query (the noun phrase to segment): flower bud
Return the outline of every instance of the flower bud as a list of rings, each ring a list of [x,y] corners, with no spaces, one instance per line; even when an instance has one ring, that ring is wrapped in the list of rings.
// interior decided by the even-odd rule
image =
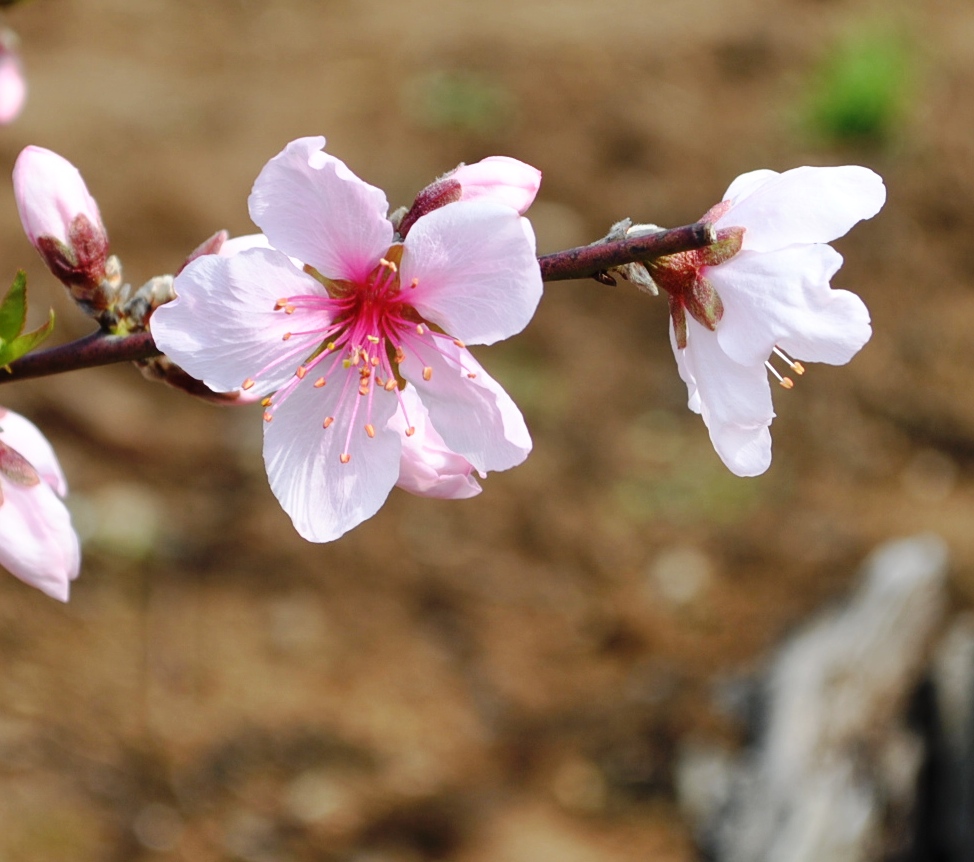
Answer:
[[[16,34],[8,28],[0,28],[0,125],[12,122],[20,113],[26,98],[26,83],[18,50],[18,40]]]
[[[18,156],[13,173],[14,192],[23,227],[30,241],[38,251],[53,274],[69,288],[76,299],[96,310],[106,308],[110,301],[101,287],[106,275],[106,261],[108,257],[108,237],[95,201],[91,196],[78,170],[69,162],[52,151],[36,146],[28,146]]]
[[[445,205],[461,201],[484,199],[508,206],[522,214],[531,206],[540,186],[541,172],[533,167],[510,157],[500,156],[491,156],[471,165],[462,164],[422,190],[401,220],[398,229],[400,236],[405,237],[412,225],[422,216]]]
[[[471,200],[485,198],[509,206],[522,214],[528,209],[534,200],[540,187],[541,173],[538,169],[513,158],[502,156],[492,156],[470,165],[461,165],[446,177],[460,183],[462,190],[461,200]]]

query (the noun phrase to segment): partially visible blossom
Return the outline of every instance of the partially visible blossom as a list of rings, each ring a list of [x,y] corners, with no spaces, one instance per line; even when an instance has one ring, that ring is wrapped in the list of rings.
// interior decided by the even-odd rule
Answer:
[[[647,264],[654,282],[669,294],[671,340],[681,377],[688,386],[690,408],[702,415],[721,460],[738,476],[762,474],[771,463],[770,423],[774,417],[768,374],[790,389],[794,380],[778,371],[775,364],[799,375],[805,371],[799,360],[841,364],[847,363],[872,335],[868,311],[859,297],[845,290],[831,289],[830,280],[842,264],[842,256],[825,244],[845,234],[856,222],[873,217],[885,203],[885,188],[880,177],[864,167],[848,166],[827,168],[803,167],[780,173],[764,169],[737,177],[721,202],[703,217],[717,229],[717,243],[702,250],[672,255]]]
[[[331,541],[374,514],[398,481],[414,492],[456,497],[473,493],[468,465],[479,473],[507,469],[523,461],[532,446],[523,418],[507,394],[472,357],[466,344],[489,344],[518,333],[530,320],[541,297],[542,285],[531,225],[512,207],[486,198],[436,207],[415,220],[404,240],[398,242],[384,193],[355,176],[343,162],[322,151],[323,137],[294,140],[262,169],[250,198],[250,215],[262,230],[268,246],[198,257],[176,279],[177,300],[157,309],[149,322],[157,345],[184,369],[217,391],[241,389],[265,395],[264,459],[272,489],[301,535],[312,541]],[[413,386],[421,411],[411,405]]]
[[[19,51],[19,41],[15,33],[8,28],[2,27],[0,31],[0,125],[8,124],[18,117],[26,100],[27,87]]]
[[[429,414],[412,385],[408,383],[401,392],[402,405],[390,421],[390,427],[402,434],[402,448],[397,486],[415,495],[441,499],[466,499],[481,493],[482,489],[474,476],[475,468],[467,459],[449,449],[429,421]],[[408,434],[409,420],[413,422],[412,433]]]
[[[399,232],[404,238],[417,219],[442,206],[461,201],[488,200],[510,207],[522,215],[533,202],[540,187],[541,171],[516,159],[504,156],[492,156],[470,165],[463,164],[438,179],[421,191],[399,225]]]
[[[72,290],[72,294],[81,301],[99,304],[98,293],[106,276],[106,265],[108,261],[108,237],[97,206],[77,169],[63,157],[43,147],[28,146],[18,155],[13,172],[14,192],[22,224],[26,234],[53,274]]]
[[[0,407],[0,565],[21,580],[62,601],[68,601],[70,581],[78,576],[80,565],[80,546],[62,499],[67,494],[67,486],[58,461],[49,443],[32,423],[12,411]]]

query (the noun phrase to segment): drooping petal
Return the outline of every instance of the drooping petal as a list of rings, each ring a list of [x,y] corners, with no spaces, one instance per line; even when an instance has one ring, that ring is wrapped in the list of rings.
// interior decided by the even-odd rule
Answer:
[[[400,408],[390,421],[390,427],[402,435],[402,447],[399,476],[396,486],[415,495],[440,499],[466,499],[481,493],[482,489],[474,476],[474,467],[467,459],[449,449],[430,422],[428,412],[411,383],[400,392],[401,401]]]
[[[722,199],[724,201],[736,205],[762,186],[776,177],[780,176],[779,172],[767,169],[758,169],[738,176],[729,186]]]
[[[682,353],[683,366],[681,371],[695,383],[701,413],[715,449],[727,467],[738,476],[756,476],[766,471],[771,461],[771,441],[769,427],[774,415],[769,384],[763,361],[757,365],[742,365],[731,360],[721,349],[716,333],[705,328],[691,318],[688,322],[688,346]]]
[[[688,408],[697,414],[701,414],[701,403],[696,381],[693,375],[688,368],[686,360],[686,349],[679,346],[677,335],[672,317],[671,316],[669,326],[670,343],[675,357],[679,375],[687,387],[688,391]],[[685,327],[685,317],[683,323]]]
[[[270,486],[300,535],[309,541],[325,542],[335,539],[376,513],[386,499],[399,475],[401,435],[389,427],[389,420],[397,409],[396,395],[378,387],[374,389],[370,411],[369,396],[358,395],[358,375],[353,368],[347,375],[350,384],[346,387],[339,373],[322,388],[315,388],[309,379],[300,384],[278,407],[272,421],[264,426],[264,459]],[[364,429],[370,423],[376,436],[370,438]],[[335,419],[327,429],[322,426],[327,416]],[[341,463],[341,454],[350,455],[348,463]]]
[[[491,200],[513,208],[522,214],[530,207],[538,192],[541,180],[541,172],[532,166],[513,158],[502,156],[490,156],[474,164],[462,165],[448,175],[450,179],[456,180],[461,184],[462,192],[461,200]]]
[[[747,228],[742,245],[745,250],[771,251],[800,243],[826,243],[844,235],[859,221],[874,216],[884,205],[886,193],[882,180],[875,172],[861,166],[807,167],[796,168],[768,178],[756,188],[756,178],[748,180],[740,177],[731,187],[741,184],[737,191],[740,198],[714,225],[718,228],[741,226]]]
[[[747,365],[762,364],[776,344],[799,359],[844,365],[867,342],[871,334],[868,311],[861,299],[848,291],[832,289],[828,283],[843,262],[841,256],[827,245],[800,245],[769,253],[743,251],[725,263],[705,271],[723,298],[724,313],[716,332],[721,348],[734,361]]]
[[[531,450],[532,443],[522,415],[510,397],[499,384],[484,371],[467,349],[458,347],[450,338],[434,336],[435,343],[406,351],[406,359],[399,367],[405,378],[415,386],[422,401],[429,412],[430,422],[450,450],[463,456],[481,473],[507,469],[523,462]],[[424,368],[430,370],[424,377]]]
[[[543,285],[535,253],[535,238],[529,222],[510,208],[490,201],[461,201],[433,211],[418,220],[406,238],[401,267],[401,282],[409,294],[409,303],[425,318],[469,344],[490,344],[520,332],[531,319],[541,298]],[[407,287],[415,277],[419,282],[415,289]]]
[[[72,527],[69,513],[53,489],[45,482],[26,487],[2,480],[3,502],[0,506],[0,565],[22,581],[61,601],[68,601],[70,581],[77,577],[80,566],[80,544]]]
[[[308,137],[292,141],[264,167],[254,184],[249,200],[251,218],[261,228],[273,247],[312,266],[329,278],[363,281],[392,243],[393,227],[387,218],[388,204],[384,192],[360,180],[343,162],[321,150],[325,142],[323,137]]]
[[[254,248],[229,257],[208,254],[192,262],[175,280],[176,300],[158,307],[150,319],[150,328],[157,346],[180,366],[218,392],[238,389],[247,377],[257,377],[260,370],[274,366],[271,372],[258,378],[258,392],[272,392],[293,375],[298,364],[321,343],[320,332],[331,322],[324,307],[314,311],[298,307],[292,315],[274,309],[279,298],[297,295],[326,296],[321,283],[295,268],[285,255],[273,249]]]
[[[47,439],[35,425],[24,417],[10,410],[0,407],[0,441],[13,449],[29,462],[37,472],[42,480],[54,490],[59,497],[65,497],[68,490],[66,480],[55,453]]]

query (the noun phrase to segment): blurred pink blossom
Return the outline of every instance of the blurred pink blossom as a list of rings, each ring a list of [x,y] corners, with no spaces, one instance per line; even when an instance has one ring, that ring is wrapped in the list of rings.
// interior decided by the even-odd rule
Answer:
[[[157,346],[187,371],[219,392],[242,388],[266,394],[264,456],[271,487],[300,534],[311,541],[331,541],[375,513],[397,481],[418,494],[457,497],[474,493],[466,466],[481,473],[509,468],[522,462],[532,448],[529,434],[515,403],[473,358],[465,344],[489,344],[520,332],[532,317],[543,291],[532,229],[516,209],[489,199],[462,201],[433,209],[416,220],[404,242],[397,242],[384,193],[355,176],[344,163],[322,151],[323,137],[294,140],[262,169],[250,198],[250,213],[272,247],[246,247],[231,255],[205,255],[192,262],[176,279],[177,300],[156,309],[150,324]]]
[[[19,51],[19,40],[15,33],[8,28],[2,27],[0,31],[0,125],[8,124],[18,117],[26,100],[27,87]]]
[[[54,452],[47,440],[30,421],[13,412],[0,407],[0,565],[21,580],[62,601],[68,601],[70,581],[78,576],[80,564],[80,544],[71,524],[70,516],[62,501],[67,492],[66,482]]]
[[[880,177],[862,166],[825,167],[800,167],[780,174],[764,169],[739,176],[727,190],[724,201],[704,216],[717,230],[718,242],[709,248],[663,258],[648,265],[654,281],[669,294],[671,314],[670,335],[680,374],[689,389],[689,408],[702,415],[717,453],[734,474],[748,477],[762,473],[770,466],[772,408],[769,373],[790,389],[794,381],[778,372],[773,362],[802,375],[800,360],[844,364],[870,339],[870,315],[858,295],[830,288],[830,281],[841,265],[842,257],[826,243],[842,236],[859,221],[873,217],[885,203],[885,188]]]

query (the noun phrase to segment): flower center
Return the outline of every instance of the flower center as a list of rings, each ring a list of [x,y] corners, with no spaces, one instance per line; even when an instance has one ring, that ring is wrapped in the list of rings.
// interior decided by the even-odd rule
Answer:
[[[374,397],[395,393],[406,419],[406,437],[416,433],[400,393],[406,382],[399,368],[409,352],[422,363],[422,380],[431,381],[436,353],[464,371],[463,360],[447,347],[466,348],[462,342],[432,328],[410,304],[410,292],[420,285],[416,278],[403,287],[398,270],[404,246],[395,244],[361,283],[328,279],[308,266],[304,268],[325,286],[327,295],[298,295],[277,299],[275,310],[295,317],[296,322],[307,325],[306,329],[285,332],[281,340],[295,343],[266,367],[240,384],[245,391],[255,386],[261,377],[297,359],[293,377],[272,395],[262,399],[265,422],[273,421],[275,411],[306,377],[316,389],[326,386],[337,376],[342,387],[334,411],[339,417],[348,417],[346,442],[339,460],[348,464],[351,435],[364,413],[362,429],[370,439],[377,434],[372,419]],[[329,429],[336,421],[336,414],[322,417],[322,429]]]

